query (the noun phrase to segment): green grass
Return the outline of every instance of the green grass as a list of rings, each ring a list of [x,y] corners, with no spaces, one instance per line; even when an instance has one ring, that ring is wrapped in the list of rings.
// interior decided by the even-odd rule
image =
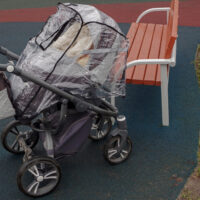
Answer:
[[[184,188],[181,193],[177,199],[178,200],[200,200],[200,198],[198,194],[194,192],[197,190],[195,189],[199,187],[200,189],[200,182],[194,181],[195,178],[196,180],[200,178],[200,133],[199,136],[198,147],[197,156],[197,162],[198,160],[197,166],[193,173],[189,179],[189,184],[186,183],[185,187],[184,185]]]
[[[182,195],[181,198],[184,200],[193,200],[192,195],[192,193],[190,191],[186,190],[185,190]]]

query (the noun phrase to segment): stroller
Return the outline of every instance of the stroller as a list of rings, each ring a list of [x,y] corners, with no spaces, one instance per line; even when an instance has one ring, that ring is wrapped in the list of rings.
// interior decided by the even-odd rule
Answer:
[[[15,120],[9,123],[2,132],[1,137],[4,148],[8,151],[14,154],[20,154],[24,152],[23,163],[18,172],[17,177],[17,183],[20,190],[27,195],[34,197],[39,197],[47,194],[57,187],[61,177],[61,171],[57,160],[67,155],[72,155],[78,152],[88,137],[94,140],[99,140],[104,138],[109,135],[104,146],[104,155],[107,161],[112,164],[117,164],[126,160],[130,155],[132,148],[132,143],[128,135],[125,115],[119,115],[117,108],[108,101],[117,96],[125,96],[125,72],[128,44],[127,38],[122,34],[120,29],[114,20],[93,6],[67,3],[63,4],[59,3],[57,12],[49,18],[38,35],[30,39],[25,49],[20,56],[17,55],[4,47],[0,46],[0,53],[8,57],[9,64],[0,64],[0,119],[2,119],[14,116]],[[42,143],[47,156],[35,156],[33,150],[39,139]],[[110,131],[115,120],[117,123],[117,127]],[[8,80],[3,70],[11,74]]]

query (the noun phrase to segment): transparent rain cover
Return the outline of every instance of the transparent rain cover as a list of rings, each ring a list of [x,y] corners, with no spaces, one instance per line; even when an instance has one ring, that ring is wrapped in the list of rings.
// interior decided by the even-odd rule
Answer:
[[[99,98],[111,96],[125,96],[125,79],[124,75],[126,64],[128,45],[128,40],[121,32],[120,28],[114,20],[99,10],[92,6],[79,4],[59,3],[57,12],[48,19],[40,33],[29,41],[26,47],[15,66],[22,70],[28,72],[54,86],[75,95],[83,97],[84,99],[95,98]],[[18,115],[29,118],[60,101],[59,97],[55,94],[31,82],[23,80],[19,76],[12,75],[10,79],[14,102],[15,107]]]

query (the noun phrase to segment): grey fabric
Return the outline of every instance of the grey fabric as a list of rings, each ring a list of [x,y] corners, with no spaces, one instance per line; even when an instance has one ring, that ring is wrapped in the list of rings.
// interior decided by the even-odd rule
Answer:
[[[7,90],[6,88],[0,91],[0,120],[3,119],[10,117],[15,115],[15,111],[8,96]]]
[[[88,113],[78,113],[68,117],[66,123],[63,127],[61,132],[56,135],[53,135],[54,148],[54,152],[55,156],[59,156],[63,154],[73,154],[79,151],[81,147],[84,143],[88,136],[91,130],[92,123],[92,119],[93,115]]]
[[[58,133],[51,134],[47,132],[43,132],[40,134],[40,138],[43,144],[44,148],[47,153],[47,155],[57,157],[64,155],[71,155],[79,151],[82,146],[87,138],[91,130],[92,123],[94,115],[90,113],[86,112],[76,112],[73,114],[68,115],[65,121],[62,125],[60,125]],[[57,129],[58,127],[59,112],[53,112],[55,113],[48,115],[48,120],[51,125],[52,130],[53,129]]]
[[[96,87],[96,97],[99,98],[110,96],[118,96],[125,95],[125,81],[123,75],[125,69],[126,63],[128,45],[128,41],[123,35],[117,23],[111,18],[99,10],[92,6],[79,4],[69,4],[59,4],[57,13],[51,16],[40,33],[29,41],[26,47],[16,65],[20,69],[30,73],[52,85],[76,95],[83,96],[85,99],[89,97],[88,93],[92,88]],[[28,81],[27,82],[16,76],[12,75],[10,79],[14,102],[17,113],[25,118],[29,118],[60,101],[59,97],[52,93]],[[88,51],[88,55],[84,55],[84,51]]]

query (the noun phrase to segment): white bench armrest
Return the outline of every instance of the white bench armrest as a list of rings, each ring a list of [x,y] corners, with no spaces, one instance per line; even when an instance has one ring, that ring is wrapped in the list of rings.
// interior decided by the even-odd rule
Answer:
[[[168,24],[168,19],[170,7],[164,7],[162,8],[153,8],[146,10],[140,14],[136,21],[136,23],[139,23],[142,18],[147,14],[152,12],[156,12],[165,11],[167,12],[167,22]]]
[[[129,68],[137,65],[150,64],[166,64],[172,66],[170,67],[174,67],[176,63],[176,49],[177,43],[175,40],[175,42],[172,53],[172,57],[168,59],[140,59],[131,61],[127,63],[127,68]]]
[[[171,59],[137,59],[139,60],[134,60],[127,63],[127,68],[129,68],[137,65],[150,64],[170,64],[172,63]]]

